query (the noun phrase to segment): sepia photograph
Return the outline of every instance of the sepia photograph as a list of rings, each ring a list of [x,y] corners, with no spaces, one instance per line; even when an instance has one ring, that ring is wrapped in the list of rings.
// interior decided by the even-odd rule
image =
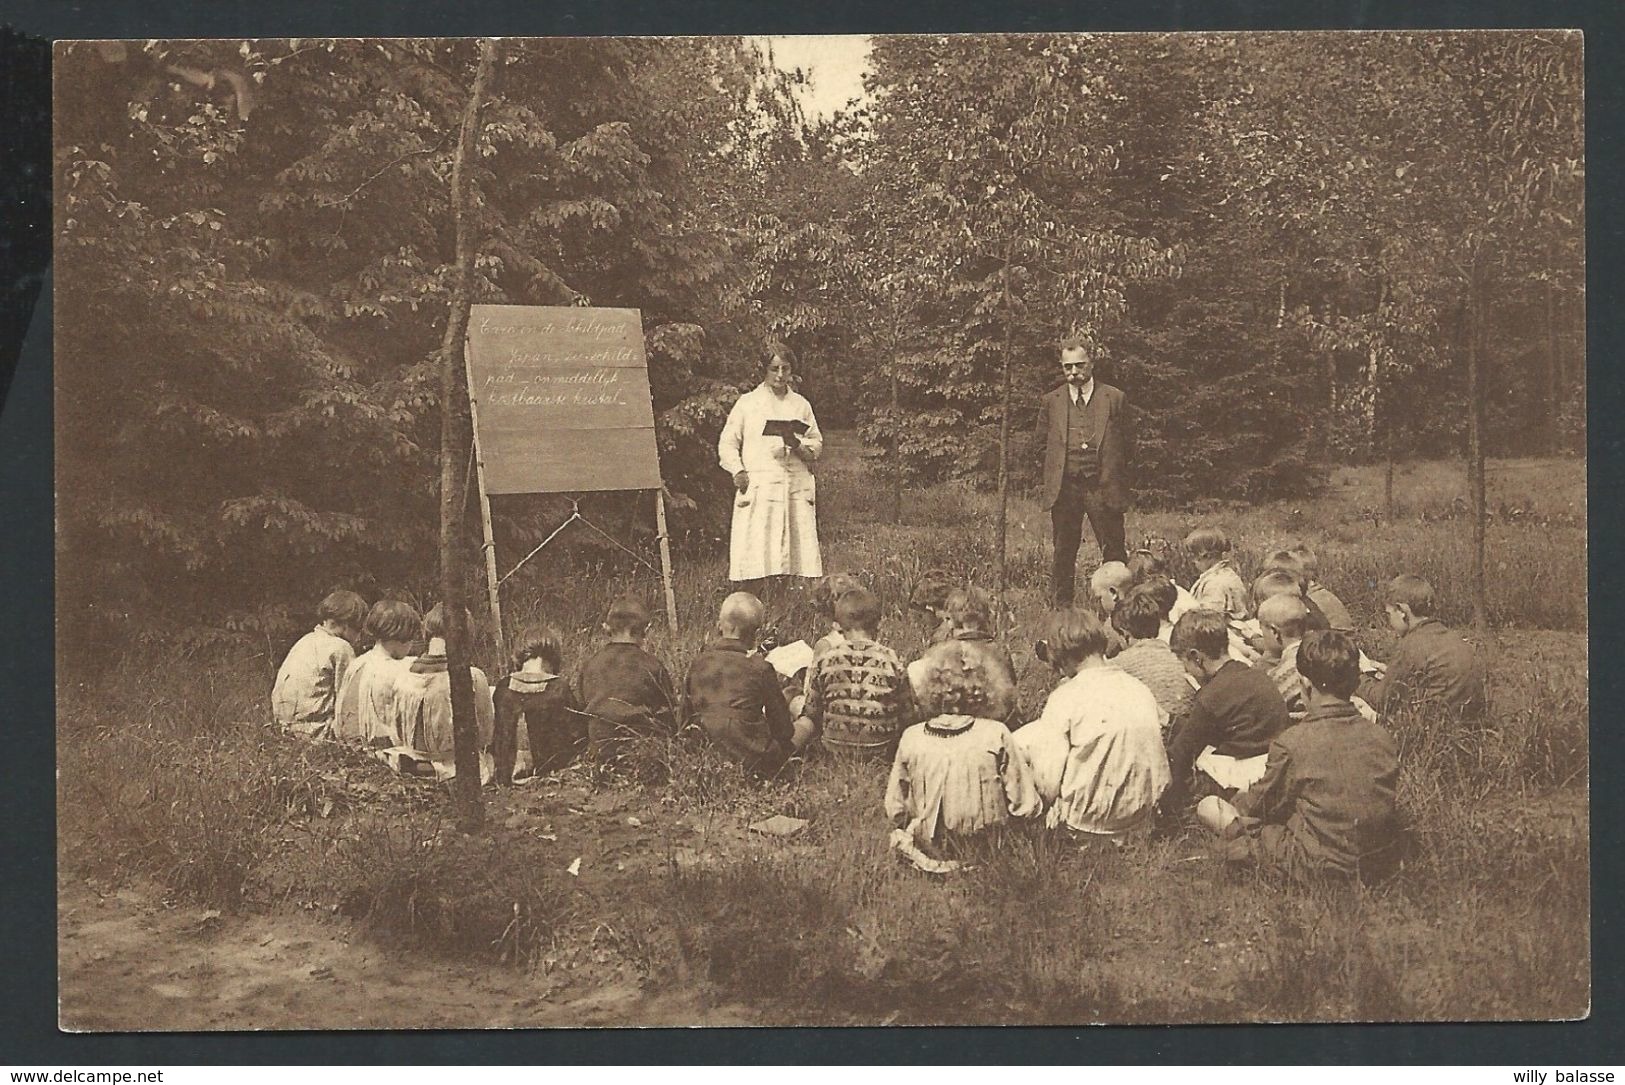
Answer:
[[[1584,1020],[1591,1012],[1584,40],[1572,30],[681,37],[60,40],[53,47],[57,1021],[68,1032],[751,1026],[1092,1025]]]

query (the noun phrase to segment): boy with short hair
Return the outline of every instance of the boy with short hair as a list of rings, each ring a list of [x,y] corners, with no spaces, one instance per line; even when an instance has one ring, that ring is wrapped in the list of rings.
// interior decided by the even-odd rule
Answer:
[[[1296,561],[1286,551],[1278,551],[1266,559],[1265,571],[1254,580],[1251,589],[1255,613],[1265,600],[1274,596],[1286,594],[1301,598],[1308,615],[1307,631],[1330,628],[1328,619],[1312,601],[1308,599],[1305,589],[1307,581],[1301,571],[1295,567]],[[1279,561],[1291,561],[1292,566],[1280,565]]]
[[[1227,535],[1219,528],[1205,527],[1191,531],[1184,541],[1199,574],[1190,591],[1199,607],[1218,612],[1235,621],[1244,621],[1249,615],[1246,587],[1228,557],[1232,548]]]
[[[1373,686],[1369,699],[1380,715],[1386,718],[1404,709],[1425,706],[1444,708],[1461,721],[1482,722],[1486,708],[1486,673],[1473,645],[1434,617],[1434,594],[1431,585],[1421,577],[1401,573],[1387,584],[1383,598],[1389,624],[1401,637],[1393,659],[1389,662],[1385,677]]]
[[[1295,558],[1304,578],[1306,598],[1321,610],[1328,622],[1330,628],[1353,634],[1355,627],[1352,617],[1341,599],[1318,579],[1319,571],[1318,554],[1306,544],[1299,542],[1286,551]]]
[[[1164,736],[1186,710],[1193,692],[1184,668],[1170,648],[1158,635],[1164,611],[1162,603],[1142,585],[1130,591],[1113,611],[1112,622],[1128,645],[1112,659],[1117,666],[1143,683],[1153,694],[1163,715],[1162,724]]]
[[[1126,562],[1109,561],[1101,564],[1089,576],[1089,591],[1096,604],[1096,616],[1100,619],[1108,639],[1106,654],[1107,658],[1113,657],[1125,647],[1126,643],[1121,634],[1111,623],[1111,615],[1119,602],[1132,586],[1133,579]]]
[[[1199,771],[1224,791],[1248,787],[1263,774],[1269,742],[1289,724],[1286,705],[1275,685],[1266,674],[1230,657],[1227,621],[1221,613],[1202,608],[1184,615],[1173,631],[1171,648],[1199,687],[1168,748],[1172,781],[1167,802],[1170,808],[1184,799],[1195,770]]]
[[[1295,594],[1283,593],[1266,598],[1259,607],[1258,618],[1265,657],[1259,664],[1277,685],[1288,707],[1290,717],[1295,720],[1302,718],[1307,707],[1297,663],[1299,646],[1307,633],[1316,631],[1309,626],[1310,616],[1304,600]],[[1350,697],[1356,709],[1374,723],[1377,719],[1376,712],[1360,697]],[[1357,651],[1357,659],[1362,670],[1374,665],[1361,653]]]
[[[427,641],[426,650],[407,667],[395,685],[392,716],[402,745],[419,752],[432,764],[437,778],[446,779],[456,775],[454,734],[446,640],[447,614],[444,603],[436,604],[424,618],[423,628]],[[494,734],[494,713],[491,690],[487,677],[479,667],[470,666],[482,782],[489,779],[494,767],[489,750]]]
[[[835,615],[835,606],[840,597],[849,591],[865,587],[856,576],[844,573],[834,573],[823,577],[816,591],[816,598],[819,610],[830,623],[830,630],[813,644],[813,653],[815,657],[830,648],[845,642],[845,636]]]
[[[1350,876],[1376,872],[1385,853],[1391,853],[1398,830],[1396,807],[1398,752],[1396,742],[1386,730],[1363,717],[1350,700],[1359,680],[1358,653],[1349,635],[1332,630],[1306,633],[1296,655],[1307,707],[1306,718],[1279,734],[1270,745],[1264,777],[1229,802],[1215,796],[1205,797],[1196,808],[1199,821],[1226,839],[1225,856],[1232,861],[1253,861],[1299,879],[1321,873]]]
[[[1259,605],[1257,618],[1260,628],[1260,645],[1264,654],[1258,665],[1266,670],[1287,704],[1289,715],[1295,718],[1302,716],[1304,705],[1300,679],[1296,667],[1297,648],[1307,630],[1308,611],[1302,598],[1293,593],[1279,593],[1265,598]]]
[[[335,737],[371,748],[385,748],[400,744],[394,713],[394,688],[410,662],[409,653],[423,630],[421,617],[409,603],[396,600],[379,600],[368,613],[363,631],[374,640],[373,646],[354,661],[347,671],[339,692],[334,724]]]
[[[340,590],[327,595],[318,607],[318,624],[291,647],[278,672],[271,693],[272,718],[284,729],[312,738],[331,738],[338,691],[355,656],[352,642],[358,638],[369,609],[363,598],[352,591]]]
[[[827,751],[873,760],[890,759],[901,731],[913,723],[915,708],[906,669],[895,651],[875,640],[879,629],[880,601],[865,588],[846,592],[836,603],[836,614],[847,641],[814,660],[809,669],[804,717],[817,730]]]
[[[761,601],[747,592],[734,592],[720,606],[716,630],[718,634],[694,659],[683,686],[682,717],[686,725],[699,726],[717,748],[758,775],[774,775],[811,733],[798,733],[781,690],[778,672],[765,659],[751,654],[766,615]]]
[[[612,604],[601,627],[609,640],[581,665],[578,678],[579,701],[587,712],[589,753],[599,765],[618,757],[625,740],[643,736],[676,734],[678,698],[671,675],[663,663],[643,646],[651,620],[649,611],[639,599],[624,595]]]

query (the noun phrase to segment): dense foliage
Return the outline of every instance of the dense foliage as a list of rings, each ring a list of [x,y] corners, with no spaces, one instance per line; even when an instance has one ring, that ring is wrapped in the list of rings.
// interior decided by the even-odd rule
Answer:
[[[75,45],[59,65],[59,382],[64,612],[112,617],[245,611],[259,601],[309,600],[333,585],[426,587],[432,583],[438,441],[436,363],[453,248],[447,177],[457,121],[467,97],[472,43],[270,41]],[[475,302],[626,305],[643,310],[665,470],[679,513],[719,484],[711,449],[731,392],[747,380],[759,336],[731,318],[729,193],[757,135],[748,101],[759,96],[760,60],[739,41],[507,42],[478,146]],[[511,501],[498,517],[499,541],[511,550],[535,539],[562,518],[544,502]],[[603,500],[597,512],[642,526],[629,501]]]
[[[1054,382],[1055,337],[1085,331],[1104,345],[1102,373],[1136,404],[1138,501],[1257,498],[1306,491],[1324,461],[1457,452],[1466,433],[1466,356],[1485,382],[1487,448],[1496,455],[1578,447],[1583,432],[1583,157],[1579,37],[1545,34],[1040,36],[876,39],[865,100],[813,124],[797,110],[797,74],[780,74],[755,44],[735,39],[505,41],[478,142],[475,302],[626,305],[643,310],[663,465],[680,540],[718,539],[726,513],[712,442],[767,337],[786,339],[804,359],[804,387],[828,424],[858,424],[899,483],[954,475],[1024,484],[1037,470],[1027,433],[1037,394]],[[437,484],[437,359],[453,251],[447,173],[475,56],[471,41],[286,41],[73,44],[57,63],[58,439],[63,618],[149,622],[166,615],[250,622],[265,604],[306,606],[331,585],[430,591]],[[499,549],[522,554],[562,519],[557,500],[507,498],[495,504]],[[651,529],[645,503],[602,496],[592,510],[630,534]]]

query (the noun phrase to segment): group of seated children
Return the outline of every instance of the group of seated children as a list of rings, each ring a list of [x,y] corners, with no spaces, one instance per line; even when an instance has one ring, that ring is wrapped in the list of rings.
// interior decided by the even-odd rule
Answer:
[[[338,591],[325,598],[318,609],[318,625],[293,646],[278,672],[271,698],[274,720],[286,729],[313,738],[329,738],[370,748],[399,769],[447,778],[456,774],[444,607],[438,604],[422,617],[409,603],[384,599],[370,608],[354,592]],[[585,751],[602,760],[614,758],[629,737],[674,731],[678,699],[666,667],[641,645],[651,619],[645,607],[627,598],[612,605],[603,626],[608,641],[584,663],[574,684],[564,676],[561,636],[546,626],[527,627],[516,638],[509,671],[494,688],[481,668],[470,667],[482,780],[512,782],[517,768],[539,773],[564,767]],[[373,645],[357,658],[351,643],[367,638]],[[421,655],[409,654],[419,642],[425,646]]]
[[[473,669],[483,776],[510,784],[526,759],[535,774],[557,770],[585,753],[598,763],[612,761],[630,738],[695,730],[752,773],[769,776],[817,749],[840,758],[891,762],[884,809],[918,855],[1009,820],[1042,815],[1050,828],[1115,843],[1186,812],[1222,836],[1227,856],[1266,863],[1294,873],[1357,871],[1392,839],[1397,746],[1379,722],[1423,702],[1472,721],[1484,712],[1484,673],[1469,642],[1436,620],[1431,587],[1417,576],[1396,576],[1383,590],[1384,614],[1402,640],[1386,672],[1357,648],[1347,607],[1319,581],[1314,552],[1302,546],[1275,552],[1249,588],[1232,563],[1224,533],[1203,527],[1184,541],[1199,574],[1188,592],[1170,578],[1172,547],[1155,539],[1124,563],[1106,562],[1089,579],[1095,609],[1071,607],[1053,614],[1037,653],[1062,676],[1037,717],[1023,726],[1014,663],[993,634],[990,601],[979,589],[943,586],[913,600],[940,622],[923,656],[909,664],[880,640],[881,602],[859,579],[841,573],[822,582],[830,629],[812,649],[802,680],[789,686],[758,645],[767,616],[758,598],[738,591],[722,601],[715,630],[677,689],[666,667],[643,644],[651,616],[634,598],[613,603],[602,626],[608,641],[567,680],[559,635],[545,628],[526,629],[517,638],[509,672],[493,688]],[[369,609],[350,591],[323,600],[317,627],[290,650],[272,693],[276,718],[291,731],[409,753],[443,777],[454,772],[443,607],[422,618],[407,604],[385,599]],[[364,632],[373,646],[357,659],[349,645]],[[408,655],[420,636],[428,642],[422,656]]]
[[[1034,722],[993,728],[982,689],[963,659],[926,657],[914,665],[922,715],[930,718],[907,731],[899,745],[887,794],[886,813],[926,850],[1001,821],[1033,815],[1033,794],[1049,825],[1086,838],[1120,841],[1164,816],[1190,813],[1223,838],[1226,857],[1271,865],[1293,876],[1378,870],[1396,841],[1397,742],[1377,721],[1417,707],[1472,723],[1483,718],[1485,677],[1471,644],[1436,620],[1430,586],[1417,576],[1396,576],[1383,590],[1387,620],[1403,639],[1387,672],[1358,649],[1348,609],[1319,579],[1314,551],[1301,546],[1267,555],[1264,572],[1248,586],[1232,563],[1224,533],[1204,527],[1184,541],[1200,575],[1188,593],[1168,578],[1171,546],[1155,540],[1125,563],[1105,563],[1089,579],[1096,612],[1111,624],[1105,631],[1096,615],[1073,609],[1055,614],[1046,656],[1063,677]]]

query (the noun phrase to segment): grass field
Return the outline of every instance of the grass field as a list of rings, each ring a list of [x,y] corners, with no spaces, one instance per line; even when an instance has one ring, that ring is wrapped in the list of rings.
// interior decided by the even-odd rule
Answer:
[[[886,852],[882,768],[812,763],[793,782],[753,783],[699,747],[651,742],[634,779],[606,784],[577,769],[490,798],[488,831],[470,838],[451,829],[444,793],[337,748],[306,746],[263,725],[270,672],[265,658],[128,658],[96,675],[63,675],[59,695],[59,848],[63,906],[63,1022],[91,1027],[275,1027],[694,1022],[878,1024],[1552,1018],[1584,1015],[1590,1005],[1585,504],[1583,463],[1551,460],[1491,464],[1492,729],[1470,735],[1416,720],[1400,725],[1402,801],[1420,844],[1400,876],[1380,886],[1294,887],[1220,868],[1194,830],[1121,850],[1078,849],[1040,831],[1013,831],[964,873],[942,880],[907,869]],[[1392,654],[1374,605],[1377,584],[1399,570],[1427,575],[1446,599],[1446,620],[1466,619],[1468,525],[1456,500],[1466,489],[1454,465],[1417,463],[1399,471],[1395,520],[1383,523],[1380,469],[1339,469],[1314,500],[1129,517],[1130,539],[1215,522],[1232,531],[1244,575],[1269,548],[1304,539],[1320,551],[1324,579],[1350,604],[1371,655]],[[992,574],[993,498],[951,485],[907,496],[902,525],[885,523],[885,489],[839,434],[820,473],[821,533],[831,569],[862,571],[888,604],[881,638],[910,656],[928,632],[902,605],[917,576],[933,567],[987,584]],[[1013,502],[1010,592],[1001,619],[1021,675],[1024,707],[1036,714],[1050,680],[1029,649],[1043,614],[1047,520],[1030,501]],[[659,600],[648,573],[575,578],[555,567],[508,603],[511,625],[542,617],[564,629],[572,662],[583,658],[606,603],[629,584]],[[324,999],[258,961],[266,947],[305,945],[357,962],[367,946],[410,957],[415,971],[391,974],[387,1008],[361,988]],[[658,627],[650,645],[681,675],[726,588],[722,556],[679,558],[680,640]],[[791,638],[819,632],[810,597],[785,589],[768,598],[774,622]],[[809,829],[788,841],[754,836],[745,826],[772,812],[809,819]],[[120,927],[105,909],[144,907],[142,923]],[[141,977],[164,997],[108,993]],[[197,930],[170,918],[203,908]]]

